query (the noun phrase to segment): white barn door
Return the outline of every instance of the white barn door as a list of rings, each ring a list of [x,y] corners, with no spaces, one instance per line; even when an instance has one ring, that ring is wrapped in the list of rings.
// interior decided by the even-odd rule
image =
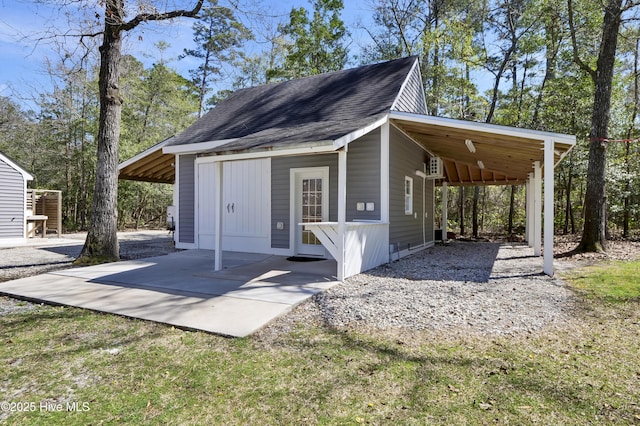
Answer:
[[[271,164],[270,159],[260,159],[223,162],[222,209],[222,219],[223,235],[222,246],[224,250],[266,253],[270,252],[271,174]],[[198,192],[197,196],[198,242],[198,247],[202,249],[213,249],[215,236],[214,228],[215,196],[215,185],[214,162],[200,162],[198,166]]]
[[[223,246],[224,250],[268,253],[270,249],[271,203],[271,159],[229,161],[223,164],[223,219],[222,223],[223,231]]]

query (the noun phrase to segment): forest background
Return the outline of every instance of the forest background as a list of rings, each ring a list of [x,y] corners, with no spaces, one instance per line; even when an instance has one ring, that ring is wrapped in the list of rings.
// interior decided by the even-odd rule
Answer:
[[[123,161],[184,129],[233,90],[411,55],[419,56],[429,114],[439,116],[572,134],[577,135],[578,145],[556,169],[555,232],[576,233],[582,229],[595,81],[583,65],[595,68],[600,48],[604,5],[598,0],[367,0],[370,16],[345,24],[342,0],[318,0],[283,15],[273,14],[267,2],[206,2],[198,20],[181,20],[192,33],[192,43],[181,48],[179,57],[172,56],[171,40],[158,39],[143,58],[128,54],[122,60],[121,94],[123,102],[119,160]],[[34,45],[47,44],[53,53],[43,60],[51,86],[42,91],[22,86],[6,88],[0,94],[0,150],[36,176],[30,187],[62,190],[65,231],[87,229],[95,178],[99,105],[98,94],[99,40],[90,36],[99,25],[98,18],[79,8],[67,17],[68,29],[48,29],[25,36]],[[632,12],[624,15],[617,46],[606,162],[606,207],[607,231],[612,235],[633,236],[640,228],[640,150],[638,117],[640,73],[640,28]],[[524,232],[524,186],[479,186],[449,190],[449,229],[461,234],[505,233],[510,235]],[[172,186],[120,180],[118,194],[118,225],[120,229],[164,225],[166,207],[172,203]]]

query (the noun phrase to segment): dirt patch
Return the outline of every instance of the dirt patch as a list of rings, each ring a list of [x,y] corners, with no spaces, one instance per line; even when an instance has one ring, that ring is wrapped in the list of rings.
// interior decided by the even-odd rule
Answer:
[[[581,235],[577,234],[571,234],[569,235],[561,235],[555,236],[554,243],[554,253],[555,263],[558,269],[562,271],[588,266],[606,261],[635,261],[640,260],[640,236],[635,236],[629,239],[624,239],[617,237],[613,237],[607,243],[607,253],[577,253],[574,251],[578,245],[581,239]]]

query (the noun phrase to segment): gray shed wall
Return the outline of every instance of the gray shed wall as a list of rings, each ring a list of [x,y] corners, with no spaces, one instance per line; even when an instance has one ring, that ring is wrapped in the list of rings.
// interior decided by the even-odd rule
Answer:
[[[0,238],[24,238],[25,204],[25,192],[24,179],[23,175],[11,166],[0,159]]]
[[[395,128],[390,126],[390,143],[389,198],[390,238],[389,242],[401,251],[423,244],[422,228],[423,224],[422,216],[423,202],[426,198],[425,206],[428,216],[425,220],[426,241],[433,241],[432,224],[433,182],[427,180],[425,186],[427,195],[423,197],[422,186],[422,178],[415,174],[416,170],[424,171],[424,165],[428,160],[429,154]],[[415,215],[405,215],[404,190],[405,176],[413,178],[413,210]]]
[[[178,198],[179,196],[178,204],[179,208],[178,217],[178,232],[179,242],[184,243],[195,243],[194,233],[195,210],[195,155],[180,155],[179,157]]]
[[[352,142],[348,145],[347,164],[346,221],[361,220],[380,220],[380,181],[381,177],[380,168],[380,128],[379,128]],[[374,202],[374,211],[357,211],[356,206],[358,202]]]
[[[338,162],[337,154],[319,154],[315,155],[287,157],[272,157],[271,170],[272,187],[271,196],[271,248],[289,249],[291,224],[290,219],[290,170],[294,168],[329,167],[329,221],[337,221],[337,195]],[[277,222],[284,222],[284,230],[277,230]]]

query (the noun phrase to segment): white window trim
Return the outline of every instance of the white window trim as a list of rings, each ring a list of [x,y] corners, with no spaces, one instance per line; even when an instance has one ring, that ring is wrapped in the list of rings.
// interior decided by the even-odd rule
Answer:
[[[316,174],[322,177],[324,181],[323,186],[326,188],[323,195],[326,200],[323,204],[323,216],[328,222],[329,218],[330,184],[329,178],[330,166],[320,166],[318,167],[294,168],[290,168],[289,187],[290,206],[289,237],[289,249],[290,255],[294,255],[298,253],[297,249],[296,232],[295,228],[299,225],[296,220],[296,182],[298,175],[311,172]],[[329,252],[325,250],[325,255]]]
[[[413,177],[405,176],[403,189],[404,193],[404,197],[405,215],[413,215]],[[409,191],[407,194],[407,183],[409,183]]]

